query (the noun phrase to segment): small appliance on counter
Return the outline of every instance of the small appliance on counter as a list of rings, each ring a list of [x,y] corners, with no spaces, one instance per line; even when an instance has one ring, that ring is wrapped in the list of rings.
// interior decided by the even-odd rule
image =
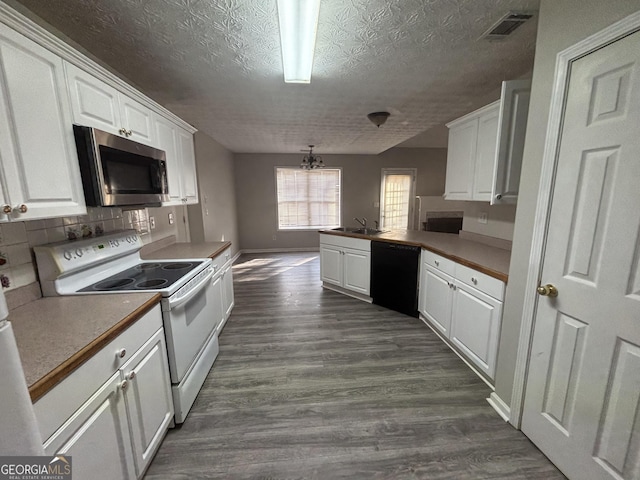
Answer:
[[[223,316],[221,299],[217,297],[211,281],[215,273],[211,259],[192,259],[144,261],[139,256],[143,244],[136,231],[124,231],[93,238],[33,247],[44,296],[103,294],[141,292],[156,292],[162,295],[162,311],[169,361],[176,423],[183,423],[218,353],[218,339],[215,331]]]
[[[0,404],[2,412],[0,416],[0,456],[13,456],[44,455],[43,445],[29,393],[11,324],[7,319],[9,314],[4,294],[0,288],[0,385]]]

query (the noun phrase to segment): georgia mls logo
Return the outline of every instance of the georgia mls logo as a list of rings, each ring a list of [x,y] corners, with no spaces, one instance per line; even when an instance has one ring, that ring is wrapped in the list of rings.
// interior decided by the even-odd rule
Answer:
[[[54,456],[31,456],[9,457],[0,457],[0,480],[71,480],[72,476],[72,469],[71,456],[56,455]]]

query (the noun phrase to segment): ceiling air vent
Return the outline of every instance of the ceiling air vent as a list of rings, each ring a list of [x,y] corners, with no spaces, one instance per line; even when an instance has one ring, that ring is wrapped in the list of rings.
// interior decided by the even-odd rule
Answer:
[[[522,13],[510,12],[501,19],[488,30],[481,38],[489,39],[492,40],[505,38],[518,28],[526,21],[530,19],[533,15],[529,13]]]

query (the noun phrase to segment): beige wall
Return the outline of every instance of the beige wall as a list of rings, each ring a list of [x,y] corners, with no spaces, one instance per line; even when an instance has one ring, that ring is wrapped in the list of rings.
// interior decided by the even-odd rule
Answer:
[[[317,248],[319,240],[317,231],[277,231],[277,216],[274,166],[299,166],[303,153],[299,154],[235,154],[236,193],[240,242],[242,249],[268,249]],[[374,202],[379,202],[381,173],[382,168],[416,167],[418,171],[416,189],[416,195],[443,195],[446,164],[446,149],[429,149],[395,148],[378,155],[324,155],[324,161],[328,167],[342,167],[342,181],[343,205],[342,216],[344,225],[355,225],[354,217],[366,217],[372,225],[379,217],[379,208],[374,206]]]
[[[524,294],[540,175],[553,82],[556,57],[559,52],[628,15],[640,9],[640,2],[636,0],[563,0],[542,0],[540,9],[531,98],[513,242],[513,250],[505,302],[495,383],[497,396],[510,405]]]
[[[511,241],[513,236],[516,207],[515,205],[491,205],[486,202],[465,202],[463,224],[463,230],[474,233],[503,239]],[[482,213],[487,214],[487,224],[478,221]]]
[[[189,223],[192,242],[213,241],[231,241],[233,255],[241,248],[238,236],[236,202],[234,187],[234,161],[233,154],[210,137],[201,132],[196,132],[194,138],[199,194],[199,204],[188,206]]]

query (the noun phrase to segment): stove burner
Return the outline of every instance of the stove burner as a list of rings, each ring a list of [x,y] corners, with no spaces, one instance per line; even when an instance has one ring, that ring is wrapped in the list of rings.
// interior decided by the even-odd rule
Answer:
[[[179,263],[173,263],[166,265],[161,268],[164,270],[176,270],[190,268],[195,264],[191,263],[181,262]]]
[[[137,265],[134,267],[138,270],[145,271],[143,270],[155,269],[159,267],[161,265],[158,263],[145,263]]]
[[[107,281],[100,282],[94,285],[93,288],[95,290],[109,290],[121,288],[131,284],[135,281],[133,278],[122,278],[124,279],[105,280]]]
[[[136,288],[145,289],[158,288],[164,285],[169,282],[165,279],[149,279],[151,280],[146,280],[136,284]]]

